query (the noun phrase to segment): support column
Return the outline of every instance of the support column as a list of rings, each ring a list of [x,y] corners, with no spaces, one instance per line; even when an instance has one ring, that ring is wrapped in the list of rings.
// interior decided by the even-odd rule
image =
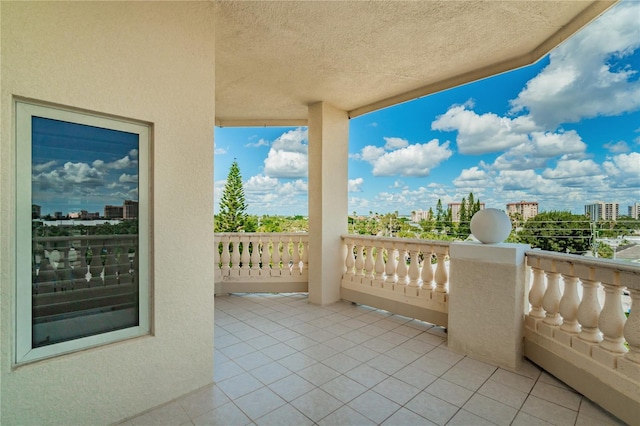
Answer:
[[[498,244],[466,243],[452,243],[450,247],[450,267],[448,341],[448,347],[477,359],[515,369],[519,367],[523,357],[524,311],[526,279],[525,251],[529,249],[529,245],[504,243]]]
[[[348,210],[348,145],[349,123],[347,113],[324,102],[309,105],[308,127],[309,149],[308,187],[309,211],[309,299],[311,303],[322,305],[330,304],[340,300],[340,283],[345,259],[340,236],[348,232],[347,224]]]

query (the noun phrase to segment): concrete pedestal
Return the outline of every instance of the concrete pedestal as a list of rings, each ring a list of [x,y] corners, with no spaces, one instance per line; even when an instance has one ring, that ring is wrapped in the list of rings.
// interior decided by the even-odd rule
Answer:
[[[524,310],[526,278],[525,251],[529,249],[529,245],[504,243],[491,245],[469,242],[453,243],[450,247],[450,269],[448,347],[477,359],[514,369],[519,367],[523,356]]]

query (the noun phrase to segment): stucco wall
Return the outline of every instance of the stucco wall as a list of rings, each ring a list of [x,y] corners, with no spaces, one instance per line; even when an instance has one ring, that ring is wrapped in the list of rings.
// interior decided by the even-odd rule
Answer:
[[[213,382],[213,199],[214,57],[214,4],[207,2],[158,3],[136,2],[97,3],[92,2],[1,2],[1,6],[0,185],[0,424],[97,424],[117,421]],[[12,96],[17,95],[154,123],[154,277],[153,336],[130,340],[13,368],[13,314],[15,274],[15,158]]]

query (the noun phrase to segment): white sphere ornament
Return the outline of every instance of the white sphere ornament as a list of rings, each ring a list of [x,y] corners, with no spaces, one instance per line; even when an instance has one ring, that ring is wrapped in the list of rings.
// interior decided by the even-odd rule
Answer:
[[[472,218],[470,224],[470,228],[471,232],[476,239],[485,244],[494,244],[503,242],[510,234],[512,226],[509,217],[501,210],[493,208],[488,208],[477,211]]]

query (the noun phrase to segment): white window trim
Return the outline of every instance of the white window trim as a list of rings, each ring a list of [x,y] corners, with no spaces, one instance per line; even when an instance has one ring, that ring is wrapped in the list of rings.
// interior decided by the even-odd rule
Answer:
[[[16,139],[16,273],[15,296],[15,365],[55,356],[121,340],[150,334],[151,326],[151,268],[152,252],[151,219],[151,124],[87,112],[25,100],[15,99]],[[32,276],[31,267],[32,252],[31,195],[32,175],[32,135],[31,122],[34,115],[40,117],[138,134],[139,138],[138,156],[139,160],[139,208],[138,215],[139,265],[139,325],[128,328],[85,337],[32,349]]]

